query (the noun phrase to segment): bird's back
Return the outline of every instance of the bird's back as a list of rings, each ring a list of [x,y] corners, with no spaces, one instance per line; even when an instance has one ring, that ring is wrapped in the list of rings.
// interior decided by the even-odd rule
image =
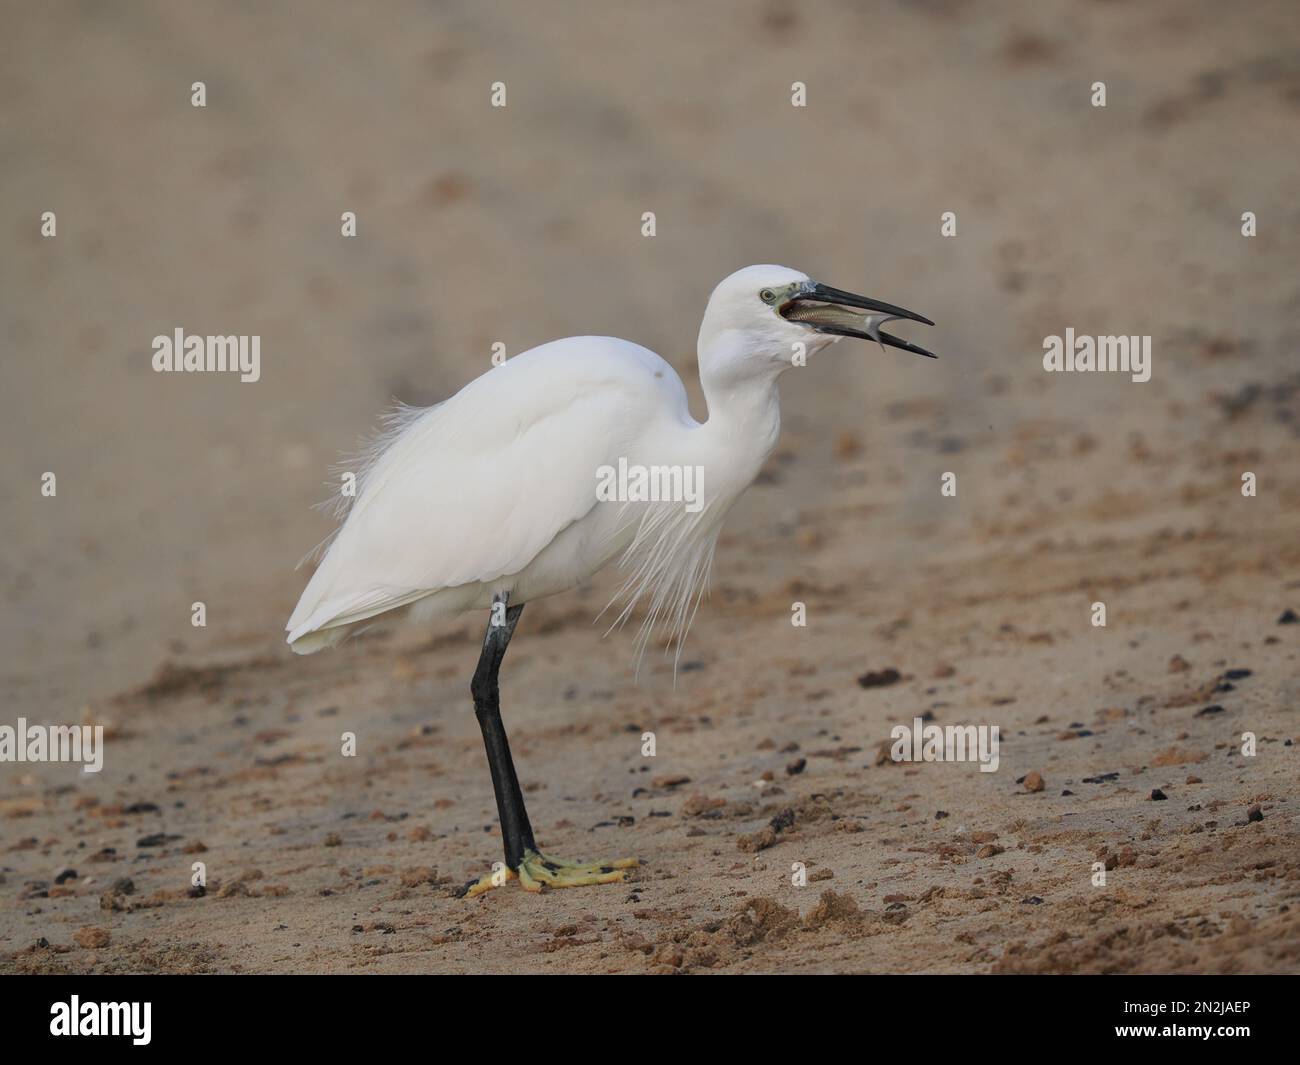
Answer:
[[[575,337],[546,344],[506,360],[436,407],[405,412],[359,471],[354,501],[288,623],[289,643],[305,654],[338,641],[356,623],[435,597],[446,610],[478,607],[495,583],[524,571],[558,536],[597,506],[597,470],[632,452],[661,426],[693,426],[681,380],[663,358],[637,345],[608,337]],[[594,556],[600,547],[590,544],[582,553]]]

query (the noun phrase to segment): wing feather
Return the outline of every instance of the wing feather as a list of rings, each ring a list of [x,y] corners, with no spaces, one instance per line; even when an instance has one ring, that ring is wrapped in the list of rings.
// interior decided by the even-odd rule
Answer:
[[[357,496],[287,625],[291,643],[314,631],[350,625],[414,602],[442,589],[496,581],[519,572],[568,526],[584,517],[596,504],[597,468],[614,463],[650,419],[664,416],[664,362],[646,349],[608,338],[573,338],[523,353],[479,377],[446,402],[425,410],[404,412],[396,428],[367,459],[357,482]],[[678,390],[681,380],[668,371]]]

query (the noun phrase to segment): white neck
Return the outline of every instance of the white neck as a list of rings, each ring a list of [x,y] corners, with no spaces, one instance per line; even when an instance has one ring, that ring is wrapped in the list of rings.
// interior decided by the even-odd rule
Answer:
[[[785,366],[776,359],[763,360],[750,353],[742,353],[740,347],[747,339],[739,332],[727,331],[714,335],[699,351],[700,379],[708,411],[705,428],[711,438],[728,452],[751,480],[776,445],[780,427],[779,395],[776,381]]]

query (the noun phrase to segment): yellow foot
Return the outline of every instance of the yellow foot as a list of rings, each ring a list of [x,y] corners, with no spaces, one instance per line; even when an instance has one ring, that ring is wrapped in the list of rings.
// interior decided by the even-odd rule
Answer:
[[[461,892],[461,897],[474,897],[501,886],[518,877],[525,890],[539,894],[544,888],[563,888],[588,886],[621,882],[626,878],[626,870],[638,866],[638,861],[632,857],[613,861],[584,864],[546,856],[531,850],[525,852],[517,870],[501,865],[492,872],[467,885]]]

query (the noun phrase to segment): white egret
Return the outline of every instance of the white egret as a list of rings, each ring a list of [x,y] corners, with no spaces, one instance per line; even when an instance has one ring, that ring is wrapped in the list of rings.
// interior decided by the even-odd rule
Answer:
[[[400,409],[363,458],[347,513],[286,626],[293,651],[306,654],[336,643],[358,626],[398,610],[416,619],[480,609],[491,612],[471,691],[487,752],[505,850],[505,876],[486,876],[465,890],[474,895],[516,875],[528,890],[621,881],[634,859],[584,865],[545,857],[535,843],[500,715],[498,669],[526,602],[570,589],[615,560],[626,570],[619,623],[640,603],[647,613],[636,643],[641,650],[659,624],[679,650],[704,590],[722,520],[776,445],[779,429],[778,378],[784,370],[847,336],[935,356],[879,329],[894,318],[934,323],[902,308],[822,285],[787,267],[764,265],[744,268],[720,282],[709,299],[698,337],[698,364],[709,417],[702,424],[692,419],[682,381],[667,362],[642,346],[610,337],[574,337],[545,344],[505,360],[435,407]]]

